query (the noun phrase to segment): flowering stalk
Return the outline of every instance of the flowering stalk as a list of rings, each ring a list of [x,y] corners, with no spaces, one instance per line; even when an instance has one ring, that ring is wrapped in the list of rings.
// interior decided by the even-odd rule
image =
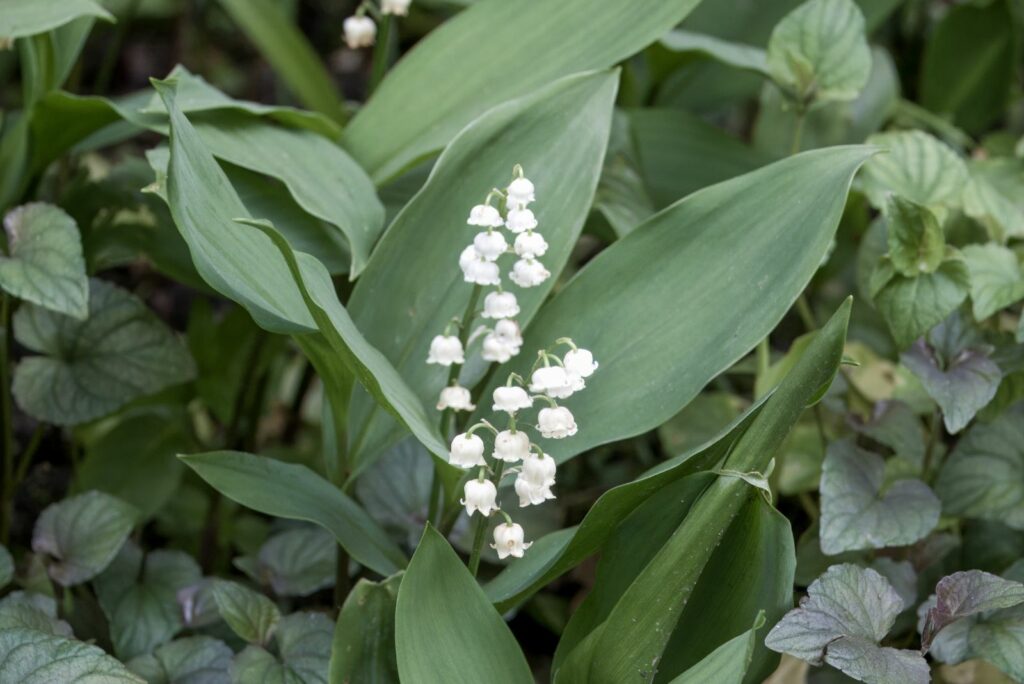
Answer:
[[[500,431],[485,419],[451,438],[449,463],[478,473],[464,482],[463,506],[470,517],[477,515],[468,567],[476,575],[491,513],[500,513],[506,520],[495,527],[493,547],[500,558],[521,557],[533,542],[524,542],[524,530],[497,504],[497,492],[506,471],[516,474],[514,488],[521,507],[540,504],[556,497],[552,491],[558,466],[530,436],[532,430],[541,439],[562,439],[575,435],[579,429],[571,411],[557,402],[585,388],[586,380],[598,367],[590,351],[579,348],[571,338],[558,338],[550,348],[540,350],[529,380],[511,372],[505,384],[492,390],[493,412],[508,414],[507,428]],[[506,189],[492,189],[481,204],[474,206],[466,223],[480,230],[458,258],[465,281],[474,285],[467,310],[459,321],[460,336],[451,335],[451,325],[432,339],[426,362],[449,366],[449,378],[438,403],[438,410],[455,412],[474,410],[468,389],[458,385],[459,370],[478,334],[469,334],[476,316],[493,323],[477,330],[483,332],[480,354],[483,360],[502,364],[519,354],[524,341],[515,318],[521,311],[515,294],[504,289],[499,261],[505,254],[515,254],[518,258],[506,275],[519,289],[539,285],[551,275],[540,260],[549,246],[537,229],[539,224],[529,205],[535,201],[535,187],[518,164]],[[493,434],[493,445],[489,455],[480,431]],[[523,414],[539,404],[535,422],[523,420]],[[481,312],[475,311],[480,297],[486,291]],[[569,349],[560,357],[554,350],[565,345]],[[510,246],[503,229],[515,236]]]

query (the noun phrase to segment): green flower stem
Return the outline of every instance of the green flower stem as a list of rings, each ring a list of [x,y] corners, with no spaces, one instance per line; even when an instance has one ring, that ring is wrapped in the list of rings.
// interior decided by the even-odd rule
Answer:
[[[476,578],[480,562],[480,558],[487,531],[489,527],[489,516],[487,517],[480,515],[476,523],[471,554],[468,565],[471,574]],[[497,487],[500,483],[502,475],[504,469],[505,461],[499,460],[495,470],[494,481]]]

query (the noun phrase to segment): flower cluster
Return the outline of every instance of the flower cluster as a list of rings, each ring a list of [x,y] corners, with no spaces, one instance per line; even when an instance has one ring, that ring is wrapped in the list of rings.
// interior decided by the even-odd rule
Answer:
[[[367,15],[368,10],[373,12],[375,8],[364,0],[357,9],[355,14],[345,19],[343,23],[343,31],[345,42],[350,49],[358,49],[371,46],[376,42],[377,28],[373,19]],[[406,16],[412,0],[380,0],[379,14],[384,15]]]
[[[506,520],[495,527],[493,547],[500,558],[521,557],[533,542],[525,542],[523,529],[497,506],[498,489],[503,477],[515,475],[514,487],[520,507],[538,505],[555,498],[556,462],[530,436],[531,429],[544,439],[562,439],[574,436],[579,429],[572,411],[557,402],[583,390],[598,366],[590,351],[577,347],[573,340],[562,337],[550,348],[539,351],[529,381],[512,372],[504,385],[492,391],[492,411],[507,414],[507,429],[501,430],[483,419],[452,439],[448,460],[457,467],[478,472],[465,483],[462,502],[468,515],[500,513]],[[492,189],[483,203],[472,208],[467,224],[482,229],[460,255],[459,262],[465,281],[476,286],[464,320],[453,319],[443,333],[432,339],[426,362],[451,367],[466,363],[466,346],[483,333],[481,356],[486,361],[504,363],[519,354],[524,341],[514,317],[521,311],[514,293],[503,291],[499,258],[513,252],[517,258],[507,277],[521,289],[538,285],[551,276],[539,259],[549,248],[544,238],[537,230],[538,222],[529,205],[535,201],[535,187],[517,164],[506,190]],[[450,385],[442,390],[438,410],[468,411],[475,409],[469,390],[458,384],[458,375],[453,369]],[[493,327],[481,326],[471,338],[467,334],[476,315],[493,322]],[[524,412],[534,409],[536,403],[541,405],[533,422],[524,422]],[[494,440],[489,454],[480,432],[490,432]],[[475,311],[475,303],[484,288],[491,288],[484,297],[482,311]],[[514,235],[511,247],[503,229]],[[463,336],[453,335],[455,325]],[[501,201],[498,207],[491,204],[498,197]],[[554,352],[567,347],[562,356]]]

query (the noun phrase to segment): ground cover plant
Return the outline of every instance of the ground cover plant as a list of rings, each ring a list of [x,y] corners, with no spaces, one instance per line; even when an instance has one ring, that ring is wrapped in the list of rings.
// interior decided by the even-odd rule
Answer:
[[[1024,66],[1020,0],[364,0],[0,0],[0,442],[0,683],[307,684],[341,682],[771,684],[1024,682]]]

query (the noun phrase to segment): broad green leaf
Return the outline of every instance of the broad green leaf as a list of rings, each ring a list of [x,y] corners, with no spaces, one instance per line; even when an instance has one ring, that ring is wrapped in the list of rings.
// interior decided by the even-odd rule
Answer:
[[[878,643],[886,636],[903,607],[902,600],[884,578],[873,570],[846,564],[833,566],[808,588],[808,596],[770,631],[765,644],[773,650],[792,655],[816,665],[827,663],[856,679],[874,684],[925,684],[930,681],[930,667],[918,652],[879,647]]]
[[[402,575],[396,575],[381,582],[373,582],[363,579],[359,580],[346,599],[339,613],[331,649],[330,682],[365,682],[369,684],[395,684],[399,682],[394,638],[395,630],[395,612],[398,593],[402,579]]]
[[[1002,241],[1009,237],[1024,237],[1024,161],[1001,158],[971,160],[969,167],[970,180],[964,190],[963,199],[963,212],[983,224],[995,239]]]
[[[513,164],[520,163],[537,188],[537,201],[532,207],[549,246],[542,262],[556,275],[567,261],[591,206],[609,136],[617,74],[606,71],[573,76],[557,82],[534,94],[493,108],[461,132],[438,159],[426,184],[397,217],[377,247],[371,263],[359,279],[348,304],[352,317],[367,339],[387,357],[424,404],[435,406],[439,391],[447,384],[448,368],[425,364],[431,339],[466,308],[473,286],[465,282],[457,258],[477,231],[465,223],[469,212],[495,186],[510,183]],[[358,471],[401,435],[394,421],[363,393],[354,395],[348,423],[354,472]],[[557,280],[553,277],[539,287],[515,290],[521,310],[518,322],[525,327]],[[412,309],[398,302],[416,303]]]
[[[132,673],[119,662],[103,652],[100,648],[70,639],[24,628],[0,629],[0,681],[22,684],[107,684],[144,684],[143,680]]]
[[[59,208],[48,204],[34,203],[22,206],[8,213],[4,219],[8,253],[0,256],[0,287],[18,298],[56,312],[82,319],[87,316],[88,285],[80,237],[74,220]]]
[[[814,101],[838,101],[855,99],[868,80],[871,69],[871,53],[866,39],[864,16],[854,0],[809,0],[780,20],[772,33],[767,50],[767,64],[772,78],[794,98],[805,106]]]
[[[16,367],[13,380],[13,392],[20,408],[38,419],[61,425],[72,425],[90,421],[113,412],[131,401],[191,380],[195,372],[194,364],[185,346],[172,331],[149,310],[143,302],[130,293],[104,281],[90,279],[89,316],[81,321],[31,305],[20,307],[14,317],[14,333],[17,340],[28,349],[42,355],[24,357]]]
[[[1016,56],[1014,44],[1014,21],[1009,2],[998,0],[982,5],[963,5],[950,7],[944,17],[930,33],[925,46],[920,79],[920,103],[932,111],[948,118],[970,133],[981,133],[1004,114],[1010,98]]]
[[[266,541],[260,548],[256,558],[260,575],[268,581],[275,594],[279,596],[307,596],[334,583],[337,564],[337,550],[331,533],[322,527],[304,526],[276,534]]]
[[[150,684],[230,684],[229,669],[234,655],[230,648],[220,640],[207,636],[193,636],[174,640],[156,648],[153,653],[137,657],[126,663],[128,668],[143,678]]]
[[[15,570],[13,558],[6,546],[0,544],[0,589],[4,588],[14,579]]]
[[[886,209],[888,232],[889,257],[893,267],[900,275],[913,278],[922,273],[931,273],[938,269],[945,255],[945,239],[942,229],[934,215],[924,207],[894,195],[890,199]]]
[[[114,17],[93,0],[5,0],[3,10],[0,14],[0,36],[12,39],[40,34],[65,25],[73,20],[83,17],[93,17],[113,22]]]
[[[636,153],[629,119],[623,111],[616,111],[613,121],[612,133],[594,200],[594,210],[602,215],[611,227],[617,237],[623,237],[656,212],[636,160]]]
[[[514,6],[502,0],[481,0],[432,32],[393,69],[345,130],[344,144],[379,185],[415,162],[445,146],[465,127],[494,106],[534,91],[560,77],[587,70],[608,68],[645,47],[681,21],[698,4],[698,0],[635,0],[627,4],[611,0],[567,0],[554,7],[536,0]],[[448,84],[443,97],[438,97],[435,84],[443,81]],[[490,181],[480,180],[487,192]],[[508,160],[506,167],[522,160]]]
[[[221,580],[216,580],[213,585],[213,596],[220,614],[229,627],[242,639],[252,644],[267,645],[276,628],[281,616],[277,606],[268,598],[236,582]]]
[[[747,173],[767,163],[769,158],[700,118],[683,110],[661,109],[636,109],[628,112],[639,165],[656,207],[663,208],[701,188]],[[691,163],[695,159],[702,159],[700,164]]]
[[[927,651],[931,641],[943,628],[960,619],[981,613],[1012,607],[1024,603],[1024,585],[983,571],[972,570],[957,572],[942,578],[936,587],[936,604],[928,610],[926,622],[922,634],[922,651]]]
[[[763,612],[758,614],[750,630],[735,637],[722,645],[688,670],[672,680],[670,684],[703,684],[708,681],[718,684],[742,684],[745,675],[755,649],[757,632],[766,624]]]
[[[287,86],[306,106],[323,114],[337,122],[344,118],[344,105],[338,93],[334,80],[324,67],[321,59],[300,31],[284,13],[281,6],[269,0],[219,0],[221,4],[258,48]]]
[[[379,574],[387,576],[404,566],[406,562],[402,553],[388,538],[386,534],[356,503],[340,490],[304,466],[291,464],[238,452],[210,452],[180,457],[183,461],[212,486],[228,497],[249,508],[273,516],[313,522],[331,531],[353,559]]]
[[[201,579],[201,571],[196,561],[182,551],[158,550],[144,555],[141,549],[132,542],[127,542],[107,569],[95,579],[97,597],[109,622],[115,652],[122,661],[148,653],[174,636],[183,625],[176,592]]]
[[[860,448],[847,439],[830,444],[823,466],[821,482],[821,512],[820,527],[821,549],[830,556],[846,551],[910,545],[924,538],[938,523],[941,505],[937,497],[925,483],[915,479],[902,479],[885,486],[885,463],[880,456]]]
[[[73,637],[72,627],[68,623],[58,618],[57,604],[53,597],[28,591],[13,591],[0,600],[0,630],[15,628],[24,628],[56,636]]]
[[[264,684],[328,684],[328,673],[333,624],[327,616],[321,613],[297,612],[281,618],[276,635],[277,656],[258,646],[249,646],[236,656],[231,670],[232,680],[235,684],[248,684],[255,681]]]
[[[959,442],[943,466],[936,484],[936,491],[943,503],[943,510],[946,515],[981,518],[1001,522],[1013,528],[1024,530],[1024,412],[1018,407],[1008,411],[991,423],[974,425]]]
[[[942,359],[937,350],[922,339],[915,343],[908,351],[901,355],[901,361],[921,382],[925,390],[941,407],[946,428],[951,433],[957,433],[967,426],[972,418],[994,398],[1003,374],[998,365],[990,359],[985,350],[977,348],[965,348]]]
[[[589,382],[587,390],[568,399],[566,405],[581,419],[579,435],[545,447],[560,462],[593,446],[639,434],[662,424],[697,395],[706,383],[752,349],[781,319],[821,263],[841,214],[852,175],[872,151],[864,147],[843,147],[804,153],[696,193],[671,206],[598,255],[542,309],[525,333],[524,350],[545,348],[564,335],[593,352],[602,368]],[[534,355],[528,351],[508,364],[510,371],[528,375]],[[676,379],[671,384],[654,380],[668,375]]]
[[[445,539],[432,526],[428,525],[399,587],[396,611],[396,640],[398,669],[402,682],[490,682],[496,684],[528,684],[534,680],[520,647],[497,611],[493,608],[482,590]]]
[[[1024,298],[1024,274],[1017,256],[1011,249],[992,243],[981,245],[967,245],[962,251],[970,276],[971,299],[975,318],[979,321],[983,321],[1000,310]]]
[[[767,53],[764,50],[741,43],[732,42],[712,36],[679,29],[668,32],[660,41],[660,45],[676,53],[694,53],[701,54],[733,67],[750,71],[770,77]]]
[[[965,262],[959,254],[954,254],[948,247],[946,257],[934,272],[908,277],[898,274],[888,259],[882,260],[871,277],[871,295],[876,306],[882,315],[898,348],[903,349],[945,319],[968,297],[970,277]]]
[[[948,211],[961,207],[963,189],[967,182],[967,170],[963,161],[952,148],[929,134],[918,130],[880,133],[868,137],[867,144],[878,145],[889,152],[872,158],[866,165],[858,181],[874,207],[880,209],[885,207],[891,193],[931,209],[941,222]]]
[[[87,581],[102,572],[113,559],[133,528],[138,513],[133,507],[110,495],[94,490],[62,500],[45,508],[37,520],[33,531],[32,548],[34,552],[52,557],[48,567],[49,575],[62,586],[70,586]]]

